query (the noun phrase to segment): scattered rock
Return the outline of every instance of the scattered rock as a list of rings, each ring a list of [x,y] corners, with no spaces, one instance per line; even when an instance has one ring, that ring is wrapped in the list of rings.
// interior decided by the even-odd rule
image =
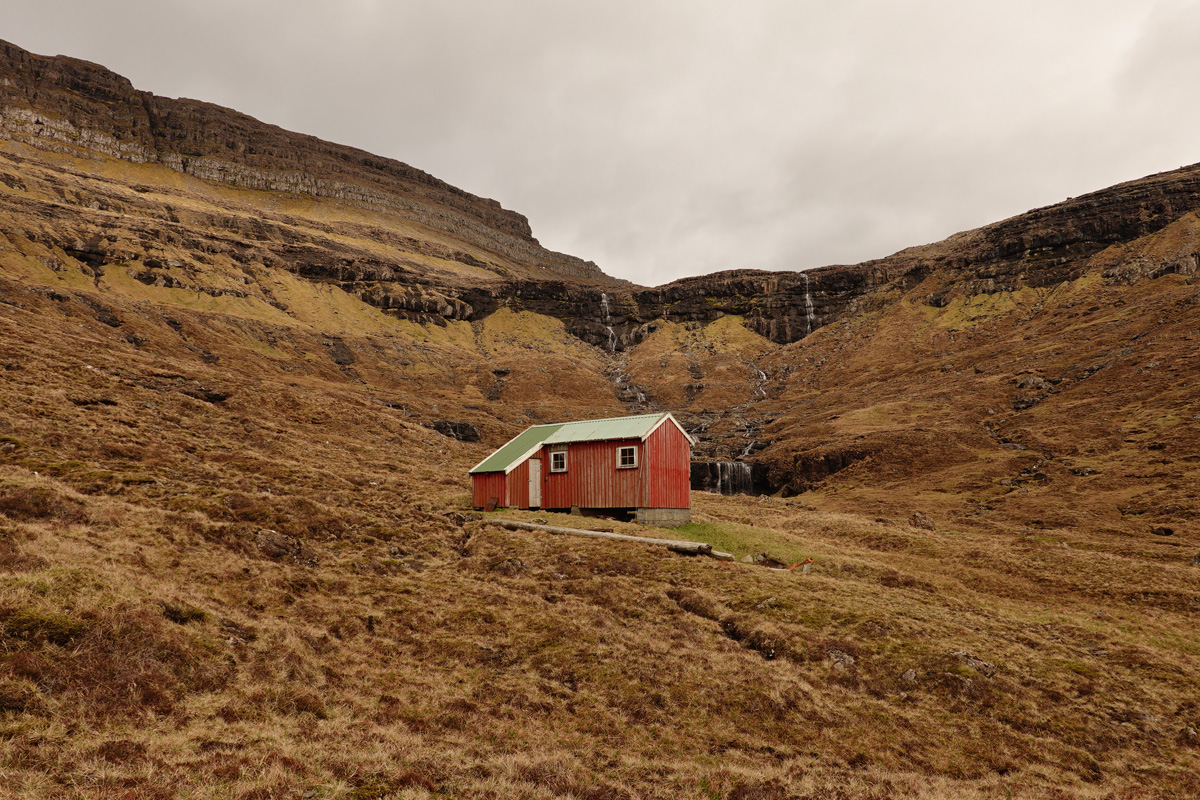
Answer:
[[[355,363],[356,357],[349,347],[342,339],[331,339],[324,342],[332,361],[339,366],[348,366]]]
[[[1018,381],[1017,388],[1022,389],[1042,389],[1047,387],[1047,381],[1040,376],[1030,375]]]
[[[855,658],[850,654],[838,649],[831,649],[827,651],[827,655],[831,661],[835,670],[841,672],[849,672],[854,668]]]
[[[914,512],[909,519],[909,524],[915,528],[932,531],[936,530],[936,526],[932,518],[926,514],[919,512]]]
[[[478,521],[483,519],[482,514],[475,512],[446,511],[442,514],[451,522],[460,527],[471,521]]]
[[[426,425],[430,428],[445,436],[466,442],[480,442],[480,434],[478,430],[473,424],[466,422],[439,420]]]
[[[1200,553],[1196,554],[1191,560],[1191,565],[1196,566],[1200,566]]]
[[[990,677],[994,674],[996,667],[993,663],[982,660],[965,651],[959,651],[948,654],[953,658],[957,658],[964,662],[967,666],[986,677]]]
[[[1156,526],[1151,531],[1152,535],[1165,536],[1171,536],[1175,533],[1172,528],[1164,526]]]
[[[290,559],[299,564],[315,565],[318,559],[315,552],[299,540],[293,537],[281,534],[274,530],[264,529],[256,533],[254,539],[255,543],[263,554],[272,559]]]
[[[524,561],[518,558],[507,558],[493,565],[489,571],[508,577],[512,577],[526,571],[528,568]]]
[[[260,530],[255,536],[255,541],[264,554],[273,558],[284,557],[293,551],[298,544],[298,540],[278,533],[273,530]]]
[[[184,387],[180,391],[184,394],[195,399],[210,403],[216,404],[228,400],[231,395],[230,392],[212,388],[201,385]]]
[[[740,560],[744,563],[748,563],[775,569],[786,569],[788,564],[777,559],[764,552],[745,556]]]
[[[918,680],[917,672],[911,668],[905,671],[900,677],[900,682],[910,685],[915,685]]]
[[[773,596],[765,599],[757,604],[755,605],[756,609],[762,609],[769,608],[779,600]]]

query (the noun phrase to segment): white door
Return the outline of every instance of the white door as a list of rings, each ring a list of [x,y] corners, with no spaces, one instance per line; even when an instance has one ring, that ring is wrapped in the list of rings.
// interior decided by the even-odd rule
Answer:
[[[542,499],[541,460],[535,458],[529,460],[529,504],[530,508],[540,508]]]

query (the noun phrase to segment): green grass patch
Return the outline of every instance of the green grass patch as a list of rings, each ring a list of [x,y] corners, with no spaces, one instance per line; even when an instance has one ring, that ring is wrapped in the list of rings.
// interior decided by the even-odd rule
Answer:
[[[693,522],[671,529],[674,534],[689,540],[711,544],[714,549],[732,553],[738,557],[765,552],[775,558],[790,564],[802,561],[810,555],[810,551],[798,545],[781,540],[781,535],[773,530],[735,523],[699,523]]]

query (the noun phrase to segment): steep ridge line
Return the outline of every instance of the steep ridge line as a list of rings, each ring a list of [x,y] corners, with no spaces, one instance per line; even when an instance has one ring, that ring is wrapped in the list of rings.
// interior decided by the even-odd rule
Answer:
[[[594,264],[540,247],[523,215],[502,208],[498,202],[470,194],[406,164],[269,125],[232,110],[195,100],[163,98],[134,88],[127,79],[90,62],[62,56],[42,57],[0,40],[0,136],[66,154],[99,153],[135,163],[158,163],[205,180],[242,187],[328,198],[362,208],[396,214],[546,270],[579,279],[611,282]]]
[[[338,285],[365,302],[417,322],[477,321],[500,307],[528,310],[563,320],[574,334],[597,346],[626,350],[652,333],[655,320],[707,323],[724,315],[742,316],[750,329],[781,345],[795,341],[844,316],[880,308],[921,283],[930,305],[943,305],[953,298],[1054,286],[1081,276],[1092,256],[1165,228],[1200,207],[1200,170],[1195,165],[1129,182],[855,266],[830,266],[797,273],[740,269],[683,279],[655,288],[638,287],[606,276],[592,263],[541,248],[524,217],[403,163],[277,128],[231,110],[193,100],[173,100],[137,90],[126,79],[98,65],[66,57],[40,57],[0,41],[0,136],[38,149],[70,155],[99,154],[139,164],[158,164],[209,182],[275,193],[316,197],[406,220],[420,228],[397,248],[429,253],[477,269],[468,281],[430,271],[426,266],[338,246],[308,247],[298,230],[286,246],[273,245],[270,230],[257,237],[265,252],[247,254],[247,260],[280,265],[310,279]],[[1141,266],[1141,273],[1194,271],[1195,257]],[[437,246],[420,229],[445,234],[479,252]],[[137,253],[99,252],[101,258],[121,259]],[[1112,280],[1130,280],[1127,268],[1105,276]],[[375,225],[366,235],[394,239]],[[72,240],[54,243],[71,250]]]

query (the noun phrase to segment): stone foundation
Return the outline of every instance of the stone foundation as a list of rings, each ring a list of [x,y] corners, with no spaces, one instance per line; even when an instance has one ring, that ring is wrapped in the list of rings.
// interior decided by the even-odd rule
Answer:
[[[640,524],[662,527],[676,527],[690,522],[690,508],[638,508],[636,514],[636,521]]]

